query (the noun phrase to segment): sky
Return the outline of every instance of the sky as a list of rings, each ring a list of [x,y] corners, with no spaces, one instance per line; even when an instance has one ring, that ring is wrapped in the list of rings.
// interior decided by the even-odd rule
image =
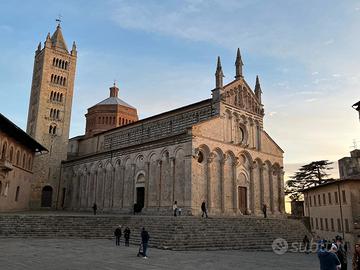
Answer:
[[[237,47],[241,50],[245,80],[252,86],[259,74],[263,93],[262,101],[265,109],[264,128],[284,151],[285,170],[288,176],[300,166],[311,161],[325,159],[335,161],[350,154],[354,139],[360,147],[360,125],[358,115],[351,105],[360,100],[360,1],[315,0],[311,1],[295,0],[183,0],[173,1],[101,0],[26,1],[14,0],[10,1],[0,0],[0,112],[25,130],[31,84],[34,54],[39,42],[44,42],[48,32],[53,33],[57,25],[55,19],[61,14],[63,34],[69,48],[76,40],[78,56],[70,132],[71,137],[83,134],[85,129],[85,115],[87,108],[108,97],[110,87],[115,79],[120,89],[120,98],[138,109],[139,117],[143,118],[193,103],[210,97],[215,84],[214,76],[217,56],[221,57],[225,83],[232,81],[235,71],[234,63]],[[335,166],[334,175],[338,175]]]

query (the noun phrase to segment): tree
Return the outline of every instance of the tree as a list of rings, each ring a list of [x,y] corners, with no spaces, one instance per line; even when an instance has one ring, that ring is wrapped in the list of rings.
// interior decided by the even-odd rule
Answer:
[[[331,164],[334,163],[327,160],[321,160],[319,161],[314,161],[299,168],[295,173],[286,183],[285,188],[285,194],[289,196],[292,201],[297,201],[301,199],[302,195],[302,190],[325,183],[336,180],[332,178],[328,178],[330,175],[328,171],[332,169]]]

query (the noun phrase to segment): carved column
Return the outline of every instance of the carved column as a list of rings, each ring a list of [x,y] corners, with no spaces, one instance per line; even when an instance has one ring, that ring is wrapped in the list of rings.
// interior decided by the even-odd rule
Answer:
[[[270,192],[269,196],[270,204],[270,209],[271,213],[272,213],[276,212],[274,210],[274,203],[273,186],[273,176],[275,172],[275,170],[272,166],[271,168],[270,166],[269,171],[270,169],[269,174],[269,192]]]
[[[135,180],[136,182],[135,176],[136,164],[132,163],[134,164],[131,164],[131,174],[130,179],[132,179],[132,181],[130,183],[130,189],[132,190],[132,194],[130,191],[131,196],[132,195],[130,199],[130,205],[132,208],[135,202],[135,195],[136,197],[135,192],[136,192],[135,185]]]
[[[150,173],[149,175],[150,171],[150,162],[145,162],[145,172],[146,176],[145,191],[145,206],[143,207],[148,208],[149,202],[149,189]]]
[[[225,195],[224,178],[224,164],[225,164],[223,159],[221,159],[220,161],[219,159],[220,171],[220,177],[221,197],[221,212],[224,213],[225,211]]]
[[[123,210],[124,206],[124,200],[125,190],[124,192],[125,186],[125,169],[126,169],[124,165],[121,165],[120,168],[120,174],[122,187],[121,194],[121,207]]]
[[[184,178],[185,176],[184,183],[185,187],[184,188],[184,206],[189,208],[190,209],[191,209],[192,203],[192,197],[191,193],[192,187],[192,169],[191,171],[192,165],[192,156],[190,155],[185,155],[184,158]]]
[[[86,202],[86,207],[91,207],[91,195],[90,197],[91,191],[91,176],[90,172],[87,172],[87,176],[86,177],[87,181],[86,198],[87,204]]]
[[[104,168],[104,173],[102,174],[103,178],[102,185],[102,197],[101,199],[102,209],[106,208],[105,207],[105,200],[106,194],[105,192],[107,179],[107,175],[108,173],[106,168]]]
[[[114,203],[115,187],[115,167],[112,167],[111,182],[111,192],[110,190],[111,195],[111,199],[110,208],[112,209],[114,207]]]
[[[175,157],[170,157],[170,163],[171,173],[172,189],[172,201],[173,203],[176,199],[175,198]]]
[[[210,169],[210,165],[213,160],[214,159],[210,157],[206,160],[205,169],[205,177],[206,185],[207,203],[208,209],[210,209],[211,205],[211,186]]]
[[[282,170],[281,169],[279,176],[279,180],[280,184],[278,188],[280,189],[279,203],[280,207],[280,211],[281,213],[285,213],[285,203],[284,184],[284,176],[285,172]]]
[[[161,198],[162,200],[161,194],[162,188],[161,190],[162,184],[162,160],[157,160],[158,174],[159,179],[158,184],[157,192],[158,196],[158,206],[160,209],[161,205]]]
[[[250,197],[251,207],[250,207],[252,214],[255,214],[255,187],[254,170],[258,169],[257,168],[257,162],[253,162],[252,166],[250,166]]]
[[[236,173],[236,169],[239,163],[237,157],[236,160],[231,164],[232,166],[232,187],[233,192],[232,196],[233,202],[233,209],[234,213],[236,213],[238,212],[237,197],[237,192],[236,177],[237,177]]]
[[[259,174],[260,172],[260,209],[262,209],[262,207],[265,201],[264,198],[264,175],[263,175],[265,164],[262,164],[260,167]]]

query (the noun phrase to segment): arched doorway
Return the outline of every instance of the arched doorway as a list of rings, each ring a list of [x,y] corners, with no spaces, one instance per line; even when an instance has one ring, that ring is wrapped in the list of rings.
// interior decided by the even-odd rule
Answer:
[[[136,179],[136,190],[135,195],[136,195],[135,199],[135,203],[139,213],[143,207],[144,209],[145,201],[145,177],[143,173],[139,173]]]
[[[238,186],[238,207],[242,214],[246,214],[247,212],[247,188],[242,186]]]
[[[53,188],[50,186],[45,186],[42,190],[41,203],[41,207],[51,207],[52,205],[52,198]]]

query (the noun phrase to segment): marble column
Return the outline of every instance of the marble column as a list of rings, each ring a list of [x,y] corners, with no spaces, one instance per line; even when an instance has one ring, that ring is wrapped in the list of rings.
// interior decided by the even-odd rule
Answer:
[[[145,186],[145,201],[144,205],[145,204],[144,208],[148,208],[149,202],[149,189],[150,173],[150,162],[145,162],[145,177],[146,181]]]

